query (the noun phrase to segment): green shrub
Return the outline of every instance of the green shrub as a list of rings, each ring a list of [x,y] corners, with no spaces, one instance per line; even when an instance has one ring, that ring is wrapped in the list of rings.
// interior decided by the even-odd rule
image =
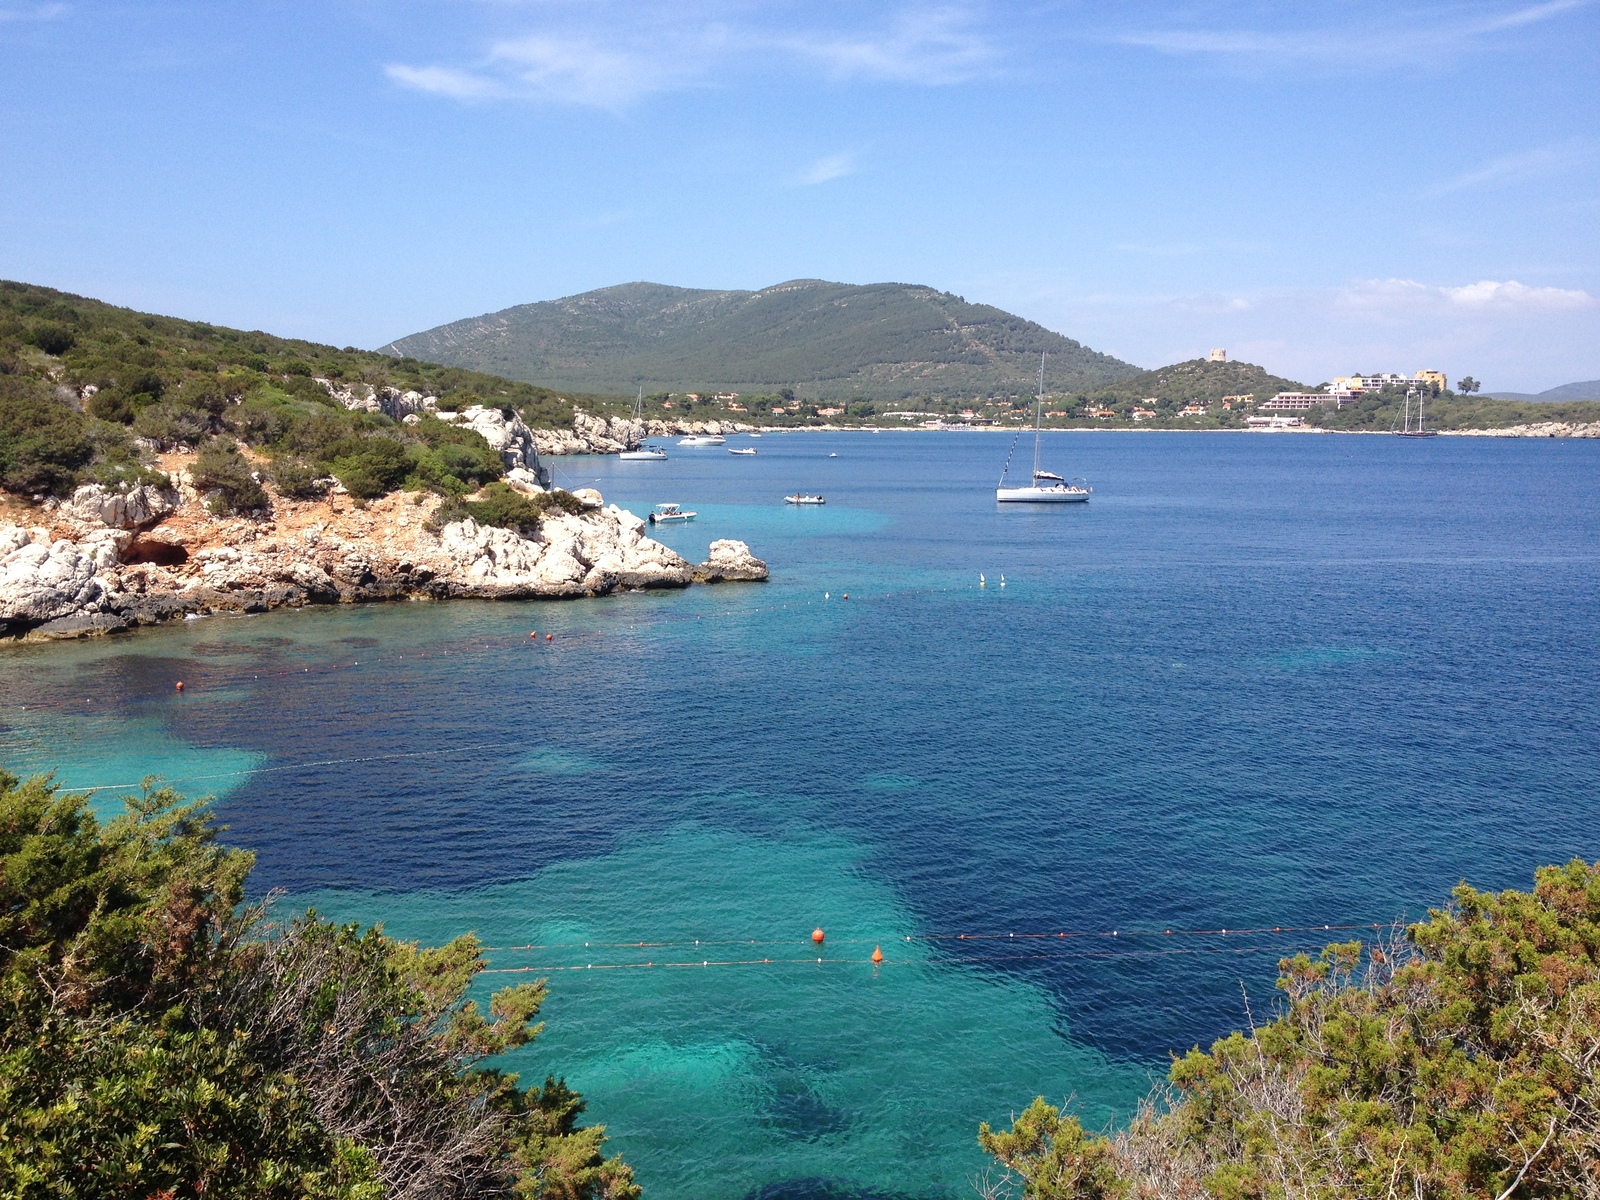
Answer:
[[[90,414],[102,420],[126,424],[133,422],[138,410],[133,403],[133,398],[116,387],[103,387],[88,400],[86,408]]]
[[[412,464],[404,446],[391,438],[375,436],[359,440],[332,461],[333,472],[350,495],[365,499],[375,499],[397,488],[410,474]]]
[[[528,537],[537,536],[539,522],[547,512],[554,511],[574,514],[586,511],[584,504],[570,493],[559,489],[535,495],[525,494],[502,482],[494,482],[485,487],[477,500],[452,499],[440,505],[428,523],[436,531],[448,523],[470,517],[480,524],[508,528]]]
[[[1404,938],[1367,947],[1359,941],[1330,945],[1316,961],[1303,953],[1279,963],[1287,1002],[1277,1019],[1174,1060],[1169,1089],[1148,1101],[1128,1129],[1110,1138],[1086,1136],[1079,1123],[1038,1099],[1005,1134],[981,1127],[980,1140],[1034,1200],[1178,1197],[1425,1197],[1430,1200],[1593,1196],[1600,1153],[1600,868],[1576,859],[1564,866],[1540,868],[1533,892],[1484,893],[1460,884],[1451,906],[1406,929]]]
[[[253,855],[217,844],[217,829],[205,810],[164,789],[126,797],[127,812],[102,827],[81,794],[64,794],[43,775],[22,783],[0,771],[0,1186],[5,1197],[250,1197],[262,1200],[379,1200],[383,1195],[543,1197],[547,1200],[638,1200],[628,1167],[603,1155],[603,1130],[576,1126],[583,1101],[555,1078],[530,1091],[483,1062],[534,1040],[545,986],[530,982],[496,991],[485,1010],[465,995],[486,965],[471,934],[434,949],[396,943],[377,930],[334,924],[311,912],[281,921],[243,901]]]
[[[132,418],[133,435],[153,440],[164,450],[170,450],[180,445],[198,445],[215,430],[215,422],[205,411],[169,402],[164,402],[143,409]]]
[[[298,416],[289,405],[281,402],[270,394],[256,393],[228,411],[224,423],[228,429],[250,445],[264,445],[280,441],[296,422]]]
[[[228,390],[224,381],[213,375],[191,375],[183,380],[170,399],[179,406],[207,413],[213,416],[219,415],[226,409]]]
[[[58,356],[73,348],[76,343],[76,336],[72,329],[64,325],[55,323],[41,323],[29,330],[28,341],[47,354]]]
[[[118,389],[129,397],[150,396],[149,404],[161,398],[166,390],[166,382],[159,373],[149,370],[133,370],[122,375],[117,381]]]
[[[316,465],[298,457],[287,456],[274,460],[270,469],[270,478],[280,494],[293,498],[307,500],[321,499],[327,495],[331,487],[327,474]]]
[[[269,501],[266,493],[254,476],[254,468],[240,454],[236,444],[219,438],[203,448],[189,472],[196,490],[206,497],[211,511],[219,515],[260,510],[268,506]]]
[[[80,470],[92,460],[95,448],[89,433],[90,422],[83,414],[53,398],[44,384],[27,376],[0,375],[0,488],[23,495],[68,494],[76,484]]]

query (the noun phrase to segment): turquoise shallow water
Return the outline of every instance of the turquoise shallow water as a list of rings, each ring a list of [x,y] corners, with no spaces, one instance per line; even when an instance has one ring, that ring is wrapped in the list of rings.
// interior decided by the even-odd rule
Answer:
[[[1525,884],[1535,864],[1600,853],[1595,635],[1600,447],[1581,442],[1200,435],[1058,435],[1046,458],[1097,486],[1091,505],[1066,511],[997,510],[990,490],[1006,445],[987,435],[769,435],[756,459],[680,450],[664,465],[567,459],[557,473],[641,511],[670,499],[702,514],[660,536],[696,559],[714,537],[743,537],[773,565],[774,582],[556,604],[406,604],[195,621],[96,645],[25,647],[0,656],[0,758],[14,770],[54,764],[73,785],[126,784],[153,770],[216,796],[231,837],[259,853],[256,886],[428,941],[476,928],[502,981],[549,975],[548,1033],[514,1064],[531,1077],[565,1071],[656,1197],[961,1196],[981,1164],[972,1133],[1042,1094],[1073,1098],[1091,1124],[1121,1118],[1173,1050],[1208,1041],[1269,1005],[1277,956],[1342,935],[1334,928],[1417,915],[1463,877],[1492,888]],[[828,495],[824,509],[796,510],[778,502],[796,488]],[[807,935],[827,928],[822,964]]]

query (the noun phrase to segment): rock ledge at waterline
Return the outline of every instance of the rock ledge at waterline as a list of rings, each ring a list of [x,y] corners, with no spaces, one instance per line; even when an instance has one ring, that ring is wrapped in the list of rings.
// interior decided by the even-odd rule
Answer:
[[[428,528],[438,497],[396,493],[361,507],[337,493],[326,500],[297,501],[274,495],[268,514],[214,517],[191,489],[111,491],[91,484],[55,507],[0,505],[0,639],[44,640],[107,633],[195,614],[264,611],[275,607],[417,598],[577,598],[627,590],[768,579],[768,569],[742,541],[713,541],[707,561],[696,565],[645,535],[645,522],[588,490],[577,494],[591,506],[581,514],[551,513],[532,537],[466,519]]]

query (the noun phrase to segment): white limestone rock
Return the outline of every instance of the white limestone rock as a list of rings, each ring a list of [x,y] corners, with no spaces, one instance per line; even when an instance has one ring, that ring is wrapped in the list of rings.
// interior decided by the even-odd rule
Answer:
[[[157,523],[172,512],[176,505],[176,497],[148,485],[139,485],[125,492],[108,489],[98,484],[90,484],[78,488],[70,499],[61,504],[59,511],[65,516],[87,523],[98,523],[111,528],[128,530],[145,528]]]
[[[0,623],[21,622],[30,625],[94,611],[106,592],[97,576],[98,566],[94,556],[67,539],[48,542],[43,536],[37,539],[17,526],[0,526],[0,604]]]
[[[469,428],[483,436],[490,446],[499,453],[508,468],[523,468],[536,471],[538,449],[533,433],[520,417],[514,414],[509,418],[499,409],[474,405],[454,413],[439,413],[439,420]]]
[[[730,539],[717,539],[710,544],[707,560],[696,569],[695,578],[701,582],[712,583],[728,581],[766,581],[770,574],[766,563],[754,557],[746,542]]]
[[[547,490],[540,485],[536,475],[531,471],[523,467],[514,467],[507,471],[503,478],[506,483],[515,490],[530,495],[537,495],[542,494]]]

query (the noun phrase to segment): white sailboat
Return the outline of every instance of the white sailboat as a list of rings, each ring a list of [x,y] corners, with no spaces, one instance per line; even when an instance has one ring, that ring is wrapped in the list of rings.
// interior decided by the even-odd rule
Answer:
[[[1407,390],[1401,428],[1394,431],[1400,436],[1414,438],[1424,438],[1437,436],[1437,431],[1426,429],[1424,419],[1424,398],[1421,389],[1413,387]],[[1414,422],[1412,417],[1411,404],[1414,397],[1416,402],[1416,410]]]
[[[636,448],[623,450],[619,454],[619,459],[629,461],[665,461],[668,457],[665,449],[642,444]],[[640,385],[634,416],[635,421],[642,421],[642,385]]]
[[[1014,440],[996,490],[996,502],[1059,503],[1086,502],[1093,491],[1084,480],[1076,479],[1068,482],[1060,475],[1041,469],[1039,463],[1043,400],[1044,364],[1045,356],[1041,353],[1041,361],[1036,416],[1032,475],[1028,486],[1006,486],[1007,473],[1021,430]]]

